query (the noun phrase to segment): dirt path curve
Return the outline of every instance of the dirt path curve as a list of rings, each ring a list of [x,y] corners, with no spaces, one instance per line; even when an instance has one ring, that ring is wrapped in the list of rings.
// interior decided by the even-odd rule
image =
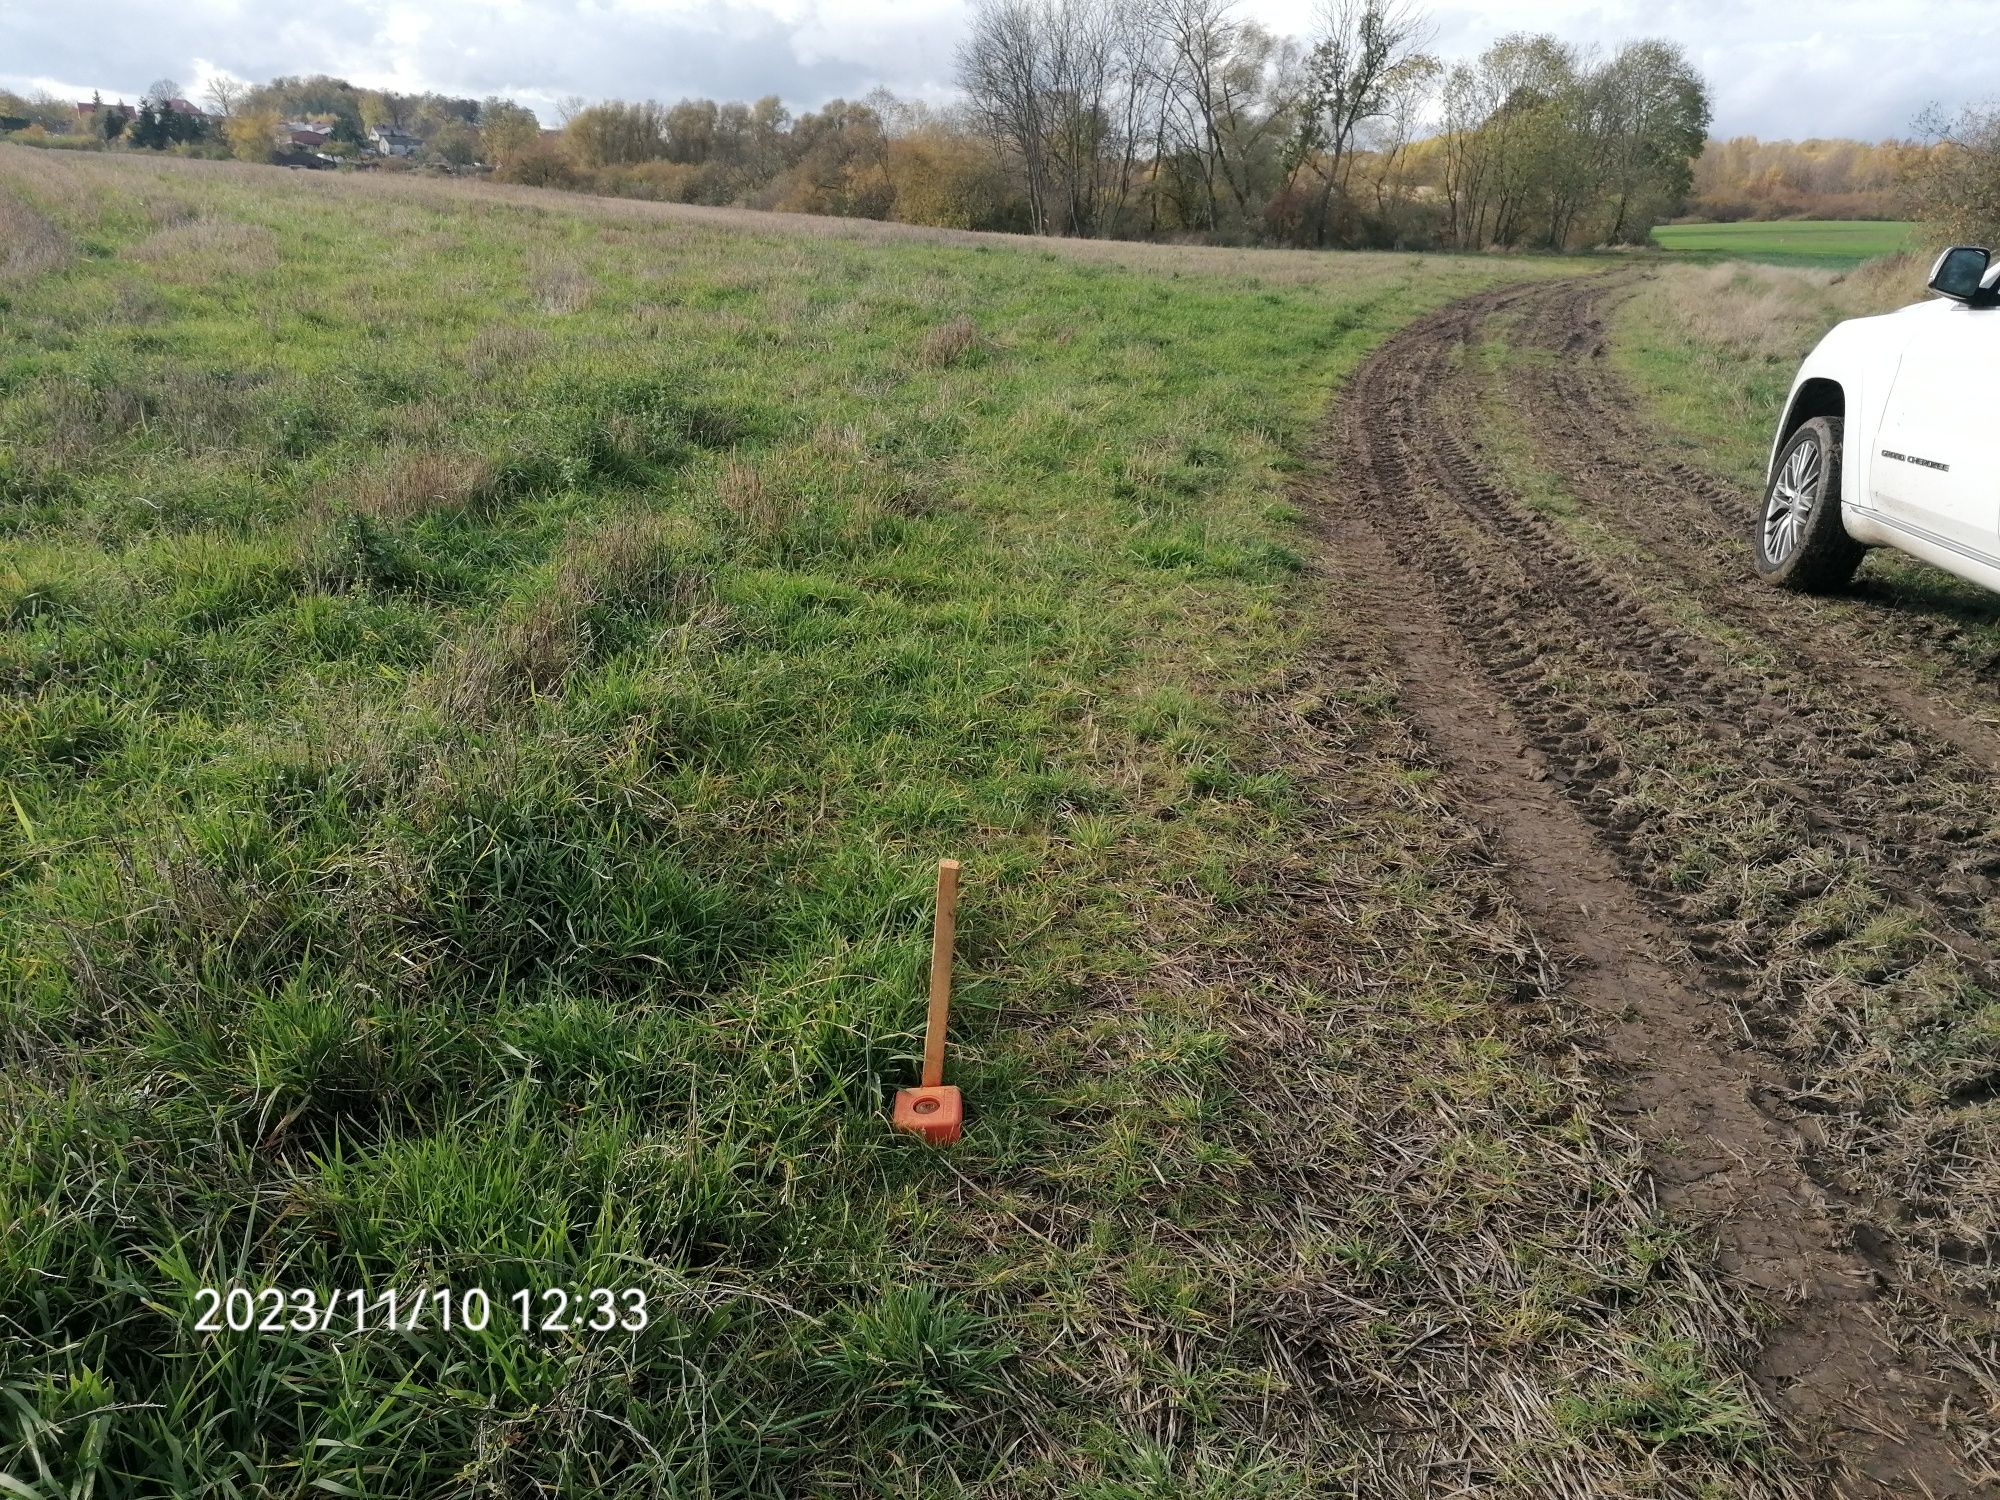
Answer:
[[[1403,700],[1452,769],[1467,803],[1495,836],[1517,897],[1566,975],[1569,998],[1593,1010],[1667,1207],[1712,1226],[1725,1269],[1761,1295],[1773,1319],[1753,1372],[1808,1454],[1823,1455],[1829,1495],[1964,1496],[1994,1493],[1995,1473],[1971,1451],[1980,1435],[1953,1417],[1988,1400],[1975,1370],[1939,1355],[1890,1308],[1945,1309],[1958,1293],[1925,1284],[1922,1262],[1887,1225],[1908,1206],[1813,1168],[1826,1138],[1797,1105],[1817,1087],[1797,1057],[1754,1045],[1760,1009],[1789,1003],[1772,944],[1753,924],[1682,900],[1673,859],[1701,805],[1661,805],[1663,793],[1715,768],[1759,793],[1749,804],[1777,845],[1920,913],[1961,965],[1988,972],[1990,884],[1963,859],[1968,828],[1986,827],[1988,768],[1977,722],[1961,736],[1903,722],[1896,704],[1860,703],[1842,683],[1815,682],[1820,659],[1795,658],[1796,676],[1747,671],[1510,491],[1482,450],[1465,353],[1495,321],[1533,329],[1544,346],[1589,293],[1566,285],[1493,291],[1452,305],[1405,330],[1365,363],[1342,398],[1322,456],[1328,475],[1318,513],[1339,587],[1371,606],[1400,659]],[[1591,470],[1576,430],[1551,419],[1571,478]]]

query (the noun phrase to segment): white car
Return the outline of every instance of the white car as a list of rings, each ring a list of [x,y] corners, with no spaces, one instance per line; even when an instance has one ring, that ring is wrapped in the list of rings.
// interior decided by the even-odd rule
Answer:
[[[1939,297],[1886,315],[1849,320],[1836,325],[1805,360],[1794,382],[1774,444],[1753,548],[1757,573],[1777,585],[1805,591],[1832,591],[1847,583],[1868,547],[1889,545],[1989,589],[2000,591],[2000,333],[2000,271],[1985,248],[1959,245],[1940,255],[1926,284]]]

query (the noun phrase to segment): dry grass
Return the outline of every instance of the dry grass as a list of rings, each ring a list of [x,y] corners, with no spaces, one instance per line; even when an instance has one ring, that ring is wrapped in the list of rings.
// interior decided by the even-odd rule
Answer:
[[[958,363],[979,346],[979,335],[970,317],[961,315],[931,330],[924,338],[920,353],[921,363],[931,367],[948,367]]]
[[[730,462],[724,469],[717,483],[717,494],[723,505],[749,534],[767,540],[783,532],[797,516],[799,504],[787,485],[769,483],[757,467],[741,462]]]
[[[595,284],[575,261],[555,255],[537,255],[531,263],[529,285],[535,305],[543,312],[553,315],[571,315],[588,306]]]
[[[141,204],[147,220],[157,227],[163,228],[181,224],[197,219],[200,215],[199,207],[186,198],[168,191],[142,195]]]
[[[296,173],[246,163],[189,161],[171,157],[70,153],[52,166],[35,165],[38,179],[63,175],[78,194],[128,190],[136,173],[200,187],[214,181],[264,189],[280,183],[303,197],[358,198],[374,206],[397,200],[477,218],[520,207],[604,226],[600,232],[629,234],[638,243],[656,238],[664,249],[685,249],[689,230],[709,229],[802,241],[842,239],[872,244],[926,244],[1013,249],[1073,262],[1114,265],[1164,274],[1213,275],[1273,287],[1338,284],[1345,288],[1365,287],[1371,280],[1396,281],[1437,278],[1463,259],[1401,252],[1325,252],[1049,238],[757,210],[607,198],[484,181],[407,175]],[[1523,277],[1561,273],[1563,266],[1523,256],[1513,263]],[[55,154],[16,148],[13,155],[47,157]]]
[[[475,503],[490,492],[497,476],[491,462],[470,453],[431,451],[390,455],[353,476],[343,488],[346,501],[353,509],[378,521],[393,524],[435,511],[462,508]]]
[[[280,260],[276,237],[264,227],[227,219],[203,217],[172,221],[128,252],[132,260],[155,265],[162,279],[185,284],[201,284],[274,269]]]
[[[0,187],[0,279],[23,278],[59,269],[73,258],[74,248],[68,237],[44,216],[16,195]]]
[[[1773,417],[1801,360],[1835,322],[1887,312],[1923,298],[1924,259],[1908,252],[1869,263],[1846,273],[1730,262],[1705,267],[1667,266],[1646,281],[1615,310],[1621,333],[1613,354],[1628,374],[1659,393],[1673,422],[1699,439],[1727,449],[1712,455],[1745,476],[1760,474]]]
[[[538,359],[548,350],[550,342],[547,334],[538,329],[510,323],[497,323],[479,330],[471,342],[465,354],[465,368],[474,379],[485,381],[509,374]]]
[[[1736,262],[1700,267],[1667,266],[1643,294],[1660,297],[1690,337],[1724,351],[1735,361],[1795,360],[1831,321],[1889,311],[1922,297],[1921,257],[1913,253],[1887,257],[1843,274],[1816,268],[1773,266]]]
[[[183,457],[192,458],[235,448],[250,417],[245,389],[228,380],[194,377],[170,380],[134,372],[94,381],[72,380],[44,387],[31,404],[36,419],[24,428],[30,435],[20,449],[32,461],[80,468],[103,462],[108,452],[149,437],[166,442]]]

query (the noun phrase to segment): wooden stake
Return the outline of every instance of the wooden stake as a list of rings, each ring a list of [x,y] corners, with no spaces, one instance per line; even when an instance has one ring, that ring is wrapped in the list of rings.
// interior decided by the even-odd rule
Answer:
[[[963,1101],[960,1089],[942,1083],[946,1047],[955,928],[955,913],[959,862],[948,859],[939,861],[936,896],[929,1003],[921,1086],[897,1091],[891,1119],[897,1129],[912,1133],[935,1145],[947,1145],[960,1139],[963,1121]]]
[[[953,951],[955,940],[955,912],[960,862],[944,858],[939,862],[931,965],[929,1006],[921,1084],[926,1089],[942,1085],[951,989]]]

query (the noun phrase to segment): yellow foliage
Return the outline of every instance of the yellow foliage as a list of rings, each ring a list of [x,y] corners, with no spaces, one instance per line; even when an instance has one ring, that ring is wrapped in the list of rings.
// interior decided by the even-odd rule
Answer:
[[[284,121],[274,108],[241,112],[227,121],[224,126],[224,133],[233,154],[239,160],[268,163],[274,158],[277,135]]]
[[[893,218],[901,222],[953,228],[983,228],[992,226],[1004,212],[1006,180],[984,143],[946,130],[928,130],[889,141],[882,166],[893,196]]]

